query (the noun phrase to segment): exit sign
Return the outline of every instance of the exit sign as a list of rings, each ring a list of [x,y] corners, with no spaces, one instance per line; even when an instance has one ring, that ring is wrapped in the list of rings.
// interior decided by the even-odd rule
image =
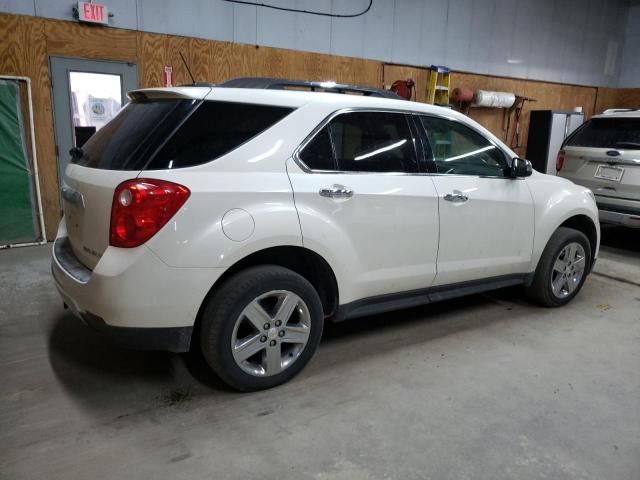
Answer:
[[[108,19],[109,17],[106,5],[87,2],[78,2],[78,20],[82,22],[96,23],[99,24],[108,25]]]

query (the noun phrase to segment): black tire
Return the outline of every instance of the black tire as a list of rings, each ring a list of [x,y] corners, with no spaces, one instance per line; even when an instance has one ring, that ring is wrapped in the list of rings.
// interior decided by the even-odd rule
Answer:
[[[564,305],[571,301],[581,289],[585,281],[590,269],[592,256],[590,243],[587,237],[581,232],[571,228],[563,227],[559,227],[551,237],[544,250],[537,266],[532,284],[525,289],[527,295],[538,304],[547,307],[559,307]],[[565,247],[574,242],[580,244],[584,251],[585,269],[579,282],[572,292],[560,297],[555,294],[552,287],[552,283],[553,267],[556,260]]]
[[[203,355],[207,363],[223,382],[235,389],[242,391],[254,391],[273,387],[288,381],[296,375],[306,366],[318,347],[322,334],[324,317],[321,301],[314,287],[302,276],[288,269],[273,265],[263,265],[249,268],[238,273],[230,278],[206,301],[201,318],[200,342]],[[307,342],[293,363],[279,373],[269,376],[259,376],[248,373],[240,367],[234,358],[231,345],[235,326],[245,308],[260,296],[276,290],[292,292],[304,302],[310,323]]]

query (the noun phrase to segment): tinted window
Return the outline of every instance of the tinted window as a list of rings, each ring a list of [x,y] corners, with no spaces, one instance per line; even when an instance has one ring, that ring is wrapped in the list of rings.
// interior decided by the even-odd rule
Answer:
[[[418,164],[412,136],[404,114],[377,112],[355,112],[338,115],[329,123],[338,169],[342,171],[369,172],[418,172]]]
[[[153,159],[147,169],[161,169],[186,167],[202,164],[224,155],[267,129],[290,113],[293,109],[281,107],[235,103],[204,101],[200,106],[186,121]]]
[[[196,101],[185,100],[179,101],[172,100],[168,101],[135,101],[130,103],[121,110],[116,117],[93,135],[82,147],[82,156],[72,158],[70,162],[92,168],[115,170],[141,170],[148,161],[150,156],[157,147],[159,141],[164,140],[196,106]]]
[[[570,138],[566,144],[570,146],[576,146],[602,148],[640,149],[640,119],[636,118],[594,118],[589,121],[582,127],[577,130]]]
[[[486,138],[469,128],[457,122],[441,118],[422,116],[421,119],[431,146],[433,157],[438,173],[465,175],[492,176],[505,176],[506,164],[504,154]]]
[[[324,127],[305,147],[299,156],[305,165],[311,169],[316,170],[335,170],[334,158],[329,135],[329,127]]]

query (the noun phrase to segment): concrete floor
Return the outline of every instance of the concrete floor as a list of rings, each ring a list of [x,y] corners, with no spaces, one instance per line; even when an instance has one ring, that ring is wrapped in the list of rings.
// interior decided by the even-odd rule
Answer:
[[[573,304],[561,309],[543,309],[530,305],[511,290],[393,313],[329,327],[316,357],[302,374],[290,383],[270,391],[241,395],[223,389],[194,356],[125,351],[109,346],[64,311],[49,276],[49,246],[0,251],[0,479],[250,479],[281,478],[304,479],[566,479],[640,479],[640,282],[636,282],[640,273],[640,231],[605,230],[605,245],[598,267],[608,276],[592,275]]]

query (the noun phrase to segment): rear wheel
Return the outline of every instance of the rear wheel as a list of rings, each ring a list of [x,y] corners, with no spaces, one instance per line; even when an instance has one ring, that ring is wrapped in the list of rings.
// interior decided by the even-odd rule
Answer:
[[[320,341],[323,325],[323,313],[320,299],[314,288],[305,278],[290,270],[277,266],[260,266],[247,269],[230,278],[209,300],[204,308],[201,326],[201,347],[207,363],[224,382],[238,390],[247,391],[269,388],[288,381],[306,365],[314,353]]]
[[[591,262],[591,248],[588,239],[582,232],[566,227],[560,227],[552,236],[544,250],[535,273],[534,279],[531,286],[527,288],[527,294],[537,302],[544,306],[555,307],[564,305],[575,297],[584,284]]]

